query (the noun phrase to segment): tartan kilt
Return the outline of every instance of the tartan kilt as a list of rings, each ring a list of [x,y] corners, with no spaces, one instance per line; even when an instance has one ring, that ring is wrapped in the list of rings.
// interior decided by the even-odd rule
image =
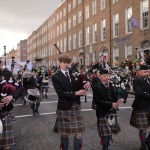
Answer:
[[[9,113],[9,117],[10,116],[12,121],[15,121],[16,119],[14,113],[14,111],[12,109]]]
[[[13,130],[11,117],[8,115],[6,118],[2,119],[3,126],[3,130],[2,137],[0,139],[0,147],[2,147],[14,145],[16,144],[14,135],[14,131]],[[3,113],[1,116],[4,115],[2,116],[6,116],[6,113]]]
[[[73,134],[77,134],[84,133],[85,130],[84,125],[83,118],[80,106],[76,104],[75,104],[68,110],[59,110],[58,108],[56,115],[57,113],[57,117],[56,122],[54,128],[54,130],[53,131],[58,134],[64,135]]]
[[[148,111],[136,111],[133,109],[130,120],[130,125],[140,130],[143,130],[147,129],[150,125],[150,112]]]
[[[116,121],[115,125],[109,125],[108,121],[108,117],[107,116],[101,117],[97,117],[97,122],[98,132],[100,137],[105,136],[111,136],[113,132],[113,134],[118,134],[121,130],[119,125],[117,121],[117,113],[115,116],[115,123]]]

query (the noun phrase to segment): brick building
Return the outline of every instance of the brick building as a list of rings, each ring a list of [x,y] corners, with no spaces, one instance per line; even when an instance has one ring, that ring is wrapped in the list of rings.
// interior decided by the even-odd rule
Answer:
[[[99,56],[102,54],[112,66],[117,66],[117,63],[123,62],[125,58],[130,57],[136,57],[137,53],[135,48],[141,51],[142,56],[145,53],[150,53],[150,34],[149,23],[150,17],[149,13],[150,9],[149,5],[149,0],[63,0],[61,4],[45,22],[35,31],[29,36],[27,40],[28,45],[27,51],[28,59],[36,62],[37,66],[46,65],[44,66],[58,65],[58,58],[59,54],[57,50],[54,46],[54,43],[56,43],[62,53],[68,53],[72,57],[74,61],[78,61],[82,64],[89,65],[93,62],[99,60]]]

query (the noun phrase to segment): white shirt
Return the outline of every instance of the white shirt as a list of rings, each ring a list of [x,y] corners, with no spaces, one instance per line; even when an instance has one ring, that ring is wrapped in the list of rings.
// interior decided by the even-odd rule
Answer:
[[[61,71],[66,77],[66,72],[67,72],[70,80],[71,82],[70,76],[68,68],[65,72],[65,70],[61,70]]]

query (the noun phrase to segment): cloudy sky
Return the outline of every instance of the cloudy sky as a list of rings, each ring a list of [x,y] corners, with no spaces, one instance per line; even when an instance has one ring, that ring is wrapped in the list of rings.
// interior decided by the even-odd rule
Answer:
[[[4,53],[4,44],[6,47],[6,52],[8,52],[13,48],[17,49],[16,48],[20,40],[23,40],[27,38],[32,32],[32,31],[37,29],[57,8],[60,4],[62,0],[0,0],[0,55],[1,57]]]

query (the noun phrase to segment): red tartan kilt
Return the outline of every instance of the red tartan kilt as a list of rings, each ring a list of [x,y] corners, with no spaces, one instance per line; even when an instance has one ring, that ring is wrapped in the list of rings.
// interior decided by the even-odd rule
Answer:
[[[150,125],[150,115],[148,111],[137,111],[133,110],[131,115],[130,124],[132,126],[140,130],[144,130],[148,128]]]
[[[82,113],[79,105],[74,105],[70,108],[72,109],[66,110],[57,110],[57,116],[56,123],[54,127],[54,132],[55,132],[62,135],[75,134],[85,133],[84,132],[85,130],[84,125]]]

